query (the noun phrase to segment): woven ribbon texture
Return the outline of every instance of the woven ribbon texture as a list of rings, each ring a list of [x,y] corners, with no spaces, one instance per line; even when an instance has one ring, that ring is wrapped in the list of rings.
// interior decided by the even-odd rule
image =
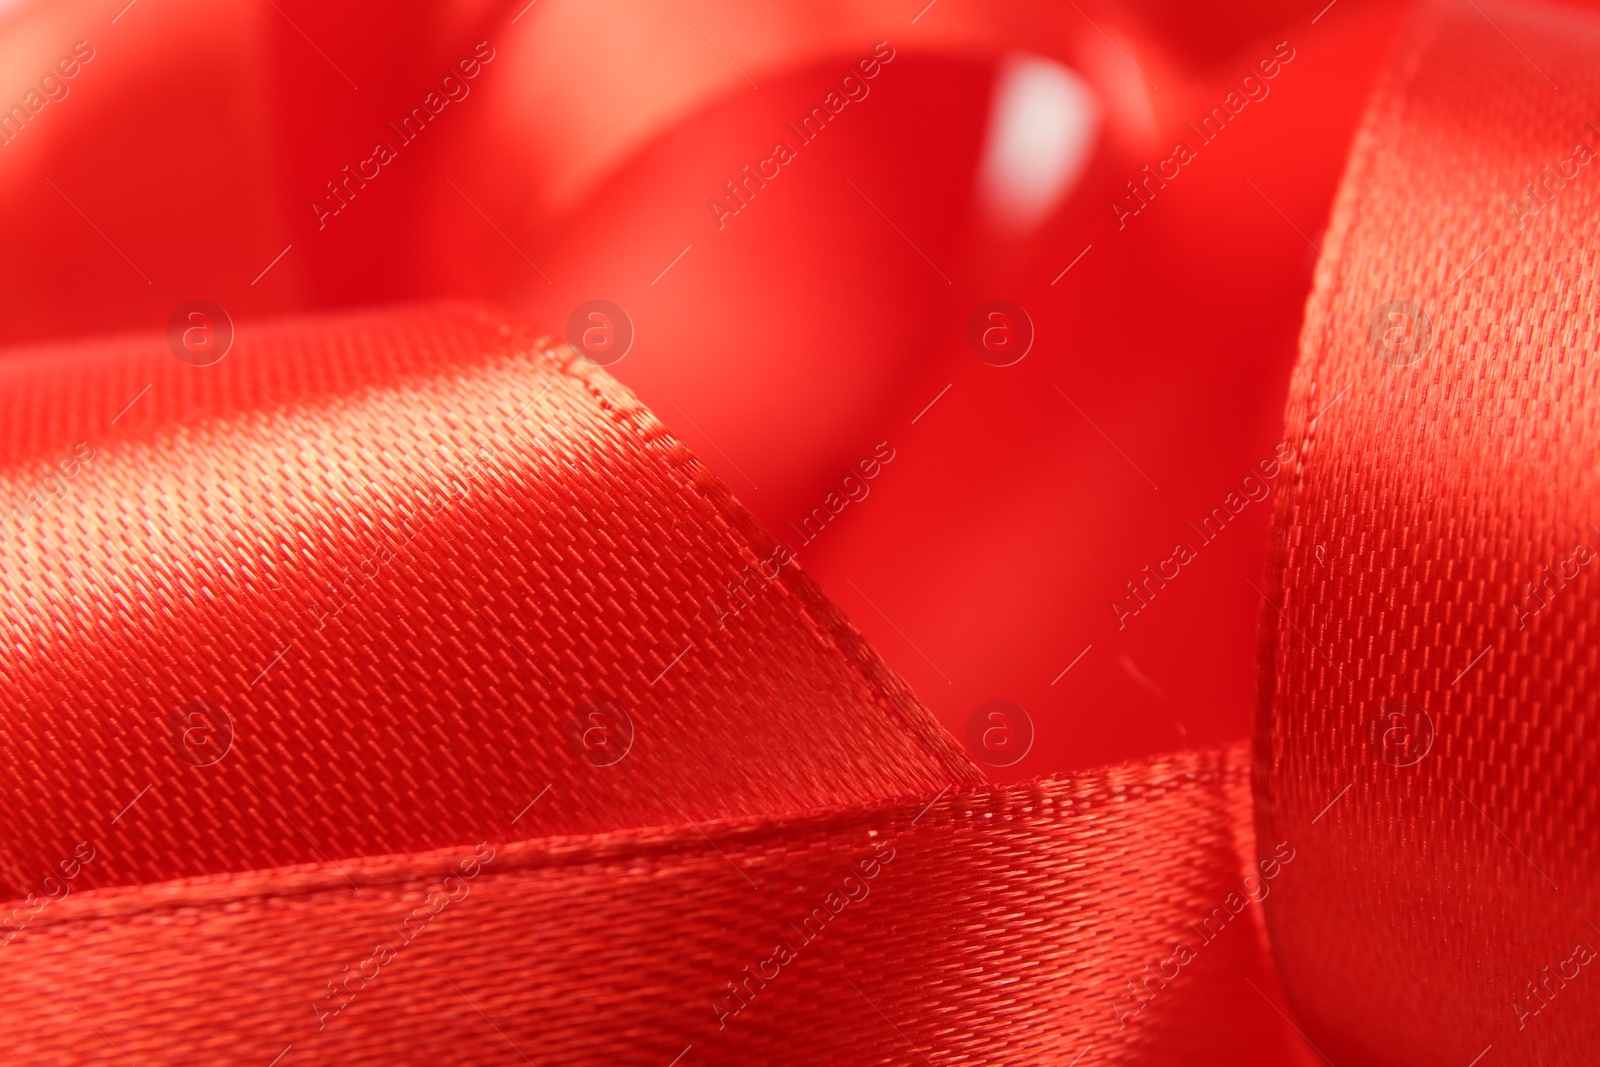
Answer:
[[[1591,17],[1539,9],[1480,12],[1467,5],[1436,10],[1409,35],[1360,131],[1326,243],[1288,411],[1290,437],[1302,458],[1280,510],[1262,671],[1257,822],[1266,836],[1308,839],[1303,867],[1266,904],[1281,974],[1307,1030],[1335,1063],[1466,1064],[1492,1046],[1485,1063],[1590,1063],[1600,1045],[1600,986],[1587,972],[1600,941],[1596,842],[1596,602],[1585,588],[1596,548],[1596,237],[1600,186],[1590,168],[1600,112],[1600,28]]]
[[[1355,142],[1307,312],[1263,614],[1261,705],[1255,742],[1026,783],[993,785],[777,543],[642,405],[603,371],[512,317],[457,303],[293,320],[243,333],[228,359],[195,376],[153,335],[11,353],[0,365],[0,491],[31,503],[0,539],[0,746],[13,773],[1,781],[0,1056],[8,1064],[1139,1064],[1583,1064],[1600,1044],[1596,824],[1595,604],[1584,588],[1594,556],[1595,322],[1600,30],[1587,14],[1467,5],[1429,9],[1403,36]]]

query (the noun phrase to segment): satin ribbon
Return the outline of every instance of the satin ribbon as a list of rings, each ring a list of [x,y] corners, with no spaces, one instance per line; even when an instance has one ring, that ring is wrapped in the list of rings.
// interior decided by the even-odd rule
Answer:
[[[1600,988],[1581,961],[1600,947],[1595,844],[1595,611],[1581,561],[1595,542],[1594,222],[1600,215],[1600,185],[1583,162],[1600,142],[1600,91],[1595,64],[1600,25],[1567,11],[1440,9],[1423,18],[1386,74],[1356,141],[1319,266],[1288,409],[1289,435],[1301,457],[1279,511],[1265,617],[1255,819],[1264,839],[1306,828],[1327,838],[1267,908],[1278,969],[1308,1033],[1336,1063],[1580,1063],[1600,1049]]]
[[[1290,464],[1269,576],[1253,804],[1242,746],[1012,786],[991,786],[794,564],[769,575],[776,544],[631,395],[569,351],[496,314],[453,305],[289,323],[254,335],[200,376],[152,337],[93,344],[0,364],[5,396],[32,398],[7,429],[6,498],[30,501],[0,553],[5,593],[6,821],[0,847],[13,904],[1,951],[15,1009],[0,1018],[7,1058],[24,1063],[512,1062],[563,1063],[1277,1062],[1318,1053],[1336,1063],[1583,1062],[1598,1024],[1583,943],[1594,945],[1592,613],[1573,565],[1589,514],[1593,261],[1579,244],[1600,208],[1583,171],[1561,176],[1596,102],[1594,28],[1576,15],[1432,11],[1406,39],[1361,131],[1326,244],[1289,407]],[[731,581],[750,597],[733,619],[714,609]],[[1501,211],[1532,180],[1539,209]]]

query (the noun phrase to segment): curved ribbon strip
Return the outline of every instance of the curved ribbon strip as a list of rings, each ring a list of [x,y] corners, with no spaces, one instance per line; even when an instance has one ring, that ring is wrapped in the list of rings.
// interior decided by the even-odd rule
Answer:
[[[1245,912],[1248,797],[1243,752],[1203,754],[1037,785],[989,788],[776,545],[629,395],[585,363],[488,314],[448,307],[283,327],[241,341],[229,360],[196,373],[148,341],[4,365],[8,395],[34,394],[21,441],[97,440],[0,555],[13,612],[6,621],[9,757],[42,773],[9,783],[4,844],[15,891],[36,895],[15,913],[2,980],[32,1009],[0,1020],[0,1035],[31,1062],[262,1063],[285,1049],[343,1064],[406,1055],[497,1063],[506,1038],[539,1063],[654,1062],[694,1045],[697,1062],[918,1062],[924,1056],[1066,1062],[1086,1049],[1203,1049],[1227,1032],[1249,1042],[1266,1005],[1235,1006],[1243,986],[1198,977],[1265,972],[1257,915]],[[8,489],[23,493],[49,450],[11,463]],[[746,605],[730,617],[725,593],[735,583]],[[1174,963],[1178,937],[1204,948]]]
[[[1256,817],[1264,839],[1306,839],[1306,860],[1267,905],[1280,972],[1310,1035],[1335,1063],[1466,1064],[1492,1046],[1487,1063],[1589,1063],[1600,1046],[1600,976],[1590,973],[1600,942],[1597,763],[1596,602],[1587,593],[1596,551],[1594,476],[1600,409],[1595,370],[1597,283],[1593,239],[1600,216],[1600,21],[1556,9],[1440,7],[1420,22],[1367,113],[1329,231],[1288,411],[1299,463],[1282,506],[1265,640]]]
[[[1253,846],[1237,749],[1015,787],[989,787],[795,568],[631,397],[514,324],[458,308],[290,325],[241,341],[228,361],[203,371],[173,364],[157,341],[137,339],[0,366],[8,397],[31,397],[5,428],[5,488],[30,508],[1,549],[7,756],[26,772],[5,785],[7,887],[20,896],[6,923],[4,1047],[27,1063],[394,1062],[1054,1062],[1188,1063],[1226,1048],[1280,1063],[1295,1054],[1260,1032],[1269,986],[1250,898],[1267,898],[1279,966],[1313,1041],[1340,1062],[1467,1062],[1482,1039],[1502,1062],[1580,1062],[1596,1035],[1585,960],[1568,976],[1592,894],[1592,610],[1565,584],[1507,603],[1584,518],[1593,403],[1570,345],[1594,301],[1593,263],[1582,259],[1579,286],[1529,279],[1571,221],[1592,224],[1597,203],[1580,176],[1560,177],[1514,225],[1480,213],[1483,198],[1517,193],[1594,98],[1596,36],[1574,19],[1494,13],[1502,28],[1436,13],[1377,100],[1347,181],[1310,316],[1290,424],[1301,450],[1275,577]],[[1492,331],[1510,321],[1538,330],[1530,367],[1490,359]],[[1506,26],[1565,89],[1548,98],[1504,51]],[[1394,313],[1429,324],[1434,356],[1410,365]],[[1532,414],[1563,437],[1539,442],[1503,422]],[[745,589],[746,609],[710,608],[729,582]]]
[[[30,402],[12,418],[5,496],[39,502],[0,551],[0,579],[9,597],[1,675],[8,761],[35,771],[0,784],[7,819],[0,841],[9,890],[22,894],[84,838],[106,841],[79,887],[117,885],[438,848],[507,835],[510,821],[545,787],[566,800],[528,809],[514,832],[527,837],[792,812],[981,780],[973,766],[795,566],[780,566],[775,543],[634,399],[569,350],[556,354],[523,327],[465,309],[434,309],[288,326],[241,338],[227,360],[203,369],[176,362],[158,339],[0,364],[0,390]],[[611,708],[632,718],[631,756],[597,778],[581,738]],[[746,588],[750,607],[728,619],[729,587]]]
[[[279,870],[83,894],[55,905],[6,950],[6,990],[28,1009],[8,1014],[0,1030],[21,1063],[267,1063],[292,1045],[292,1061],[335,1064],[428,1062],[573,1064],[762,1063],[1069,1063],[1093,1046],[1104,1062],[1178,1063],[1210,1049],[1251,1044],[1257,1019],[1236,1009],[1242,973],[1261,975],[1259,928],[1223,903],[1242,888],[1235,827],[1249,794],[1243,748],[1028,786],[965,786],[933,795],[775,820],[740,820]],[[1141,986],[1148,1008],[1126,992],[1083,987],[1161,969],[1177,977],[1171,943],[1181,935],[1197,946],[1170,989]],[[1181,916],[1211,925],[1213,942],[1184,929]]]

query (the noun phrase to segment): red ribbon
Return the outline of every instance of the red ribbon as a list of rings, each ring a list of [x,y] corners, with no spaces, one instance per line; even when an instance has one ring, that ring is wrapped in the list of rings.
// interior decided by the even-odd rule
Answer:
[[[0,362],[13,413],[5,432],[5,498],[22,501],[0,546],[6,656],[0,670],[6,756],[0,970],[13,995],[0,1035],[14,1063],[1180,1063],[1584,1063],[1597,1042],[1594,640],[1586,568],[1592,557],[1594,266],[1582,243],[1600,213],[1590,174],[1600,34],[1586,14],[1470,8],[1429,10],[1405,35],[1363,121],[1320,259],[1292,390],[1265,602],[1261,705],[1253,768],[1242,744],[1023,783],[991,784],[782,548],[634,397],[590,363],[510,317],[452,303],[258,327],[198,376],[158,336],[96,342]]]

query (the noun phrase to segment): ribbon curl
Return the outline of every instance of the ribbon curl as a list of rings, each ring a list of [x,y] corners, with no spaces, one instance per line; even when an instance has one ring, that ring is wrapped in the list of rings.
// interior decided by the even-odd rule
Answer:
[[[22,1063],[505,1063],[1184,1063],[1321,1057],[1345,1064],[1582,1063],[1600,1043],[1595,977],[1594,608],[1577,573],[1530,616],[1525,584],[1569,556],[1592,517],[1596,264],[1575,240],[1592,233],[1600,198],[1582,170],[1542,188],[1541,211],[1499,212],[1578,142],[1600,109],[1600,32],[1585,14],[1430,10],[1407,37],[1363,124],[1325,246],[1295,379],[1264,626],[1262,708],[1253,759],[1240,745],[1017,785],[991,785],[792,561],[734,616],[706,609],[737,576],[776,557],[777,544],[635,399],[598,369],[505,316],[455,304],[291,322],[246,336],[201,378],[152,338],[126,338],[0,363],[0,387],[34,399],[9,430],[0,485],[16,499],[79,440],[94,457],[0,549],[6,759],[0,853],[11,898],[0,976],[16,1008],[0,1018],[7,1059]],[[175,706],[229,726],[223,758],[196,761]],[[622,756],[585,759],[597,722],[628,725]],[[69,866],[75,890],[33,909],[36,877]]]

